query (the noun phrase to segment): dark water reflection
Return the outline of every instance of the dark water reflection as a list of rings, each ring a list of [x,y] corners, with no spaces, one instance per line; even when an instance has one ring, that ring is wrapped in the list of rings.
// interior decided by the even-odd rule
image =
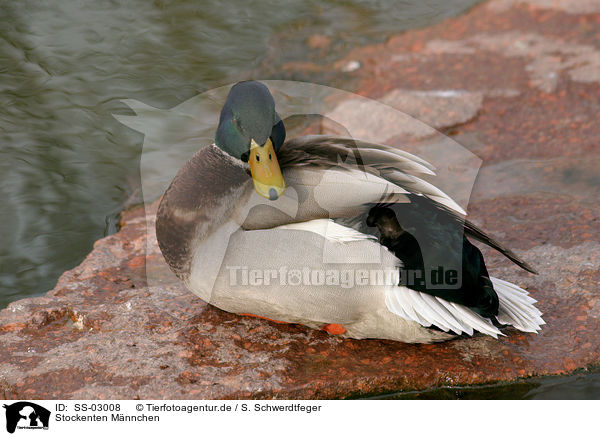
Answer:
[[[484,399],[507,400],[523,399],[542,400],[600,399],[600,373],[596,371],[590,373],[586,372],[569,376],[557,377],[548,377],[527,379],[520,382],[499,385],[441,388],[418,392],[405,392],[380,396],[375,398],[382,399],[405,399],[409,400],[420,399],[447,399],[480,400]]]
[[[0,23],[0,195],[3,201],[0,212],[0,308],[19,298],[40,294],[53,287],[60,273],[78,264],[98,238],[117,231],[117,214],[123,207],[139,198],[139,157],[143,137],[121,125],[110,114],[126,110],[118,100],[131,98],[162,108],[171,107],[204,90],[255,74],[268,51],[271,79],[277,67],[271,63],[302,59],[308,50],[304,42],[309,35],[316,33],[330,36],[337,55],[360,43],[383,38],[390,33],[425,25],[469,8],[477,0],[429,1],[374,1],[280,2],[160,1],[132,0],[128,2],[79,0],[3,1]]]

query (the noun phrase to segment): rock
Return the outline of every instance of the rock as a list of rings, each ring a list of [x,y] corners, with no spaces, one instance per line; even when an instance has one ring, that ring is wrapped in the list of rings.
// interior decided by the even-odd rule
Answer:
[[[483,50],[500,53],[506,56],[526,58],[528,62],[526,68],[530,76],[530,84],[548,93],[553,92],[557,87],[560,74],[566,72],[572,80],[580,82],[600,82],[600,51],[591,45],[576,44],[534,34],[525,34],[518,31],[490,35],[481,34],[469,39],[457,41],[432,40],[426,48],[433,53],[442,54],[466,54],[477,53],[476,45]]]
[[[495,384],[538,375],[562,374],[600,364],[600,297],[597,292],[600,275],[598,147],[600,94],[595,46],[600,24],[596,2],[586,2],[590,15],[581,16],[560,6],[556,10],[545,7],[563,2],[528,1],[537,7],[524,8],[516,2],[496,0],[432,27],[395,36],[385,43],[352,51],[344,62],[357,61],[362,67],[354,72],[361,95],[382,99],[448,133],[484,161],[469,204],[469,217],[540,270],[537,276],[523,272],[496,253],[483,249],[491,274],[526,287],[537,301],[547,323],[539,334],[524,334],[508,328],[500,339],[479,335],[432,345],[411,345],[388,341],[340,339],[325,332],[226,313],[204,303],[175,281],[159,253],[151,231],[146,245],[146,219],[151,230],[155,209],[124,211],[121,231],[97,242],[89,256],[79,266],[63,274],[54,289],[44,296],[16,301],[0,312],[0,396],[6,399],[27,398],[113,399],[118,398],[340,398],[449,385]],[[419,153],[419,142],[394,142]],[[446,95],[447,90],[461,90],[458,95]]]
[[[329,48],[331,44],[331,38],[325,35],[318,34],[314,34],[307,38],[306,44],[310,49],[315,50],[319,50],[323,51]]]
[[[378,99],[386,105],[378,104],[372,100],[365,99],[361,97],[352,98],[341,102],[327,117],[344,126],[352,126],[352,136],[359,138],[365,138],[382,143],[389,142],[390,138],[399,136],[412,139],[420,139],[438,134],[435,129],[442,129],[466,122],[476,115],[482,104],[483,94],[476,92],[469,92],[462,90],[449,90],[415,91],[400,89],[395,89]],[[397,110],[391,111],[385,105],[391,106]]]
[[[525,5],[539,9],[553,9],[562,11],[571,14],[585,14],[600,13],[600,1],[596,0],[582,0],[575,2],[567,0],[497,0],[490,3],[489,8],[497,13],[519,5]]]
[[[446,90],[417,91],[396,89],[385,95],[381,101],[404,112],[438,130],[467,122],[476,116],[482,104],[483,98],[482,93],[451,89]]]

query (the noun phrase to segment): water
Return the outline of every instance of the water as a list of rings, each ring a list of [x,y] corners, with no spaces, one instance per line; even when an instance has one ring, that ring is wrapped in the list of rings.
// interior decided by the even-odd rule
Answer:
[[[209,88],[246,78],[278,78],[278,68],[283,62],[306,59],[311,53],[304,42],[309,35],[322,34],[332,38],[331,54],[319,61],[325,63],[359,44],[379,40],[404,29],[426,25],[471,7],[477,0],[429,1],[412,0],[399,3],[391,0],[304,2],[262,2],[258,5],[240,1],[160,1],[133,0],[128,2],[79,0],[18,0],[3,2],[0,18],[0,196],[3,202],[0,214],[0,308],[19,298],[40,295],[53,287],[61,272],[76,266],[91,249],[94,241],[117,230],[118,214],[124,207],[139,201],[139,159],[143,136],[119,124],[110,113],[128,112],[118,100],[132,98],[160,108],[169,108]]]
[[[555,376],[539,378],[526,379],[520,382],[495,385],[472,386],[466,387],[446,387],[417,392],[403,392],[373,397],[379,399],[456,399],[471,400],[492,399],[496,400],[509,399],[553,400],[588,399],[600,400],[600,372],[584,372],[568,376]]]

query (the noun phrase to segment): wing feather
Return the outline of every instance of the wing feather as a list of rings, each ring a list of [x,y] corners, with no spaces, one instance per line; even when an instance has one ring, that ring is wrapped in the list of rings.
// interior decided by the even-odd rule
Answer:
[[[279,152],[279,160],[283,169],[287,168],[312,166],[325,171],[335,168],[358,171],[376,176],[407,192],[428,198],[436,205],[440,212],[462,224],[466,234],[484,243],[498,251],[522,268],[536,274],[534,269],[509,249],[488,235],[472,223],[465,219],[466,211],[445,192],[419,177],[419,175],[434,175],[434,167],[423,159],[401,150],[389,146],[352,139],[325,135],[309,135],[291,139],[285,142]],[[362,199],[371,197],[371,203],[386,202],[411,202],[401,191],[386,186],[385,190],[389,200],[379,190],[375,196],[373,192],[353,197]],[[341,196],[364,192],[359,184],[362,180],[358,176],[356,184],[345,186],[347,192],[338,191]],[[310,218],[320,218],[323,216],[315,216]]]
[[[310,135],[291,139],[285,143],[280,152],[280,163],[282,167],[297,165],[301,166],[312,164],[330,168],[335,166],[354,169],[359,169],[365,172],[376,175],[412,193],[426,196],[460,214],[466,215],[465,210],[443,191],[422,179],[417,175],[435,175],[433,166],[424,160],[406,152],[385,145],[368,143],[363,141],[324,135]]]
[[[499,312],[496,318],[500,323],[511,325],[519,330],[534,333],[540,330],[545,323],[542,317],[542,313],[533,304],[537,301],[528,295],[528,292],[514,284],[494,277],[490,277],[499,298]]]
[[[401,286],[396,286],[387,290],[385,299],[388,309],[397,315],[409,320],[417,322],[425,327],[435,326],[447,332],[451,330],[458,334],[466,333],[470,335],[476,330],[494,337],[503,334],[487,319],[482,317],[466,307],[455,303],[451,303],[435,297]]]

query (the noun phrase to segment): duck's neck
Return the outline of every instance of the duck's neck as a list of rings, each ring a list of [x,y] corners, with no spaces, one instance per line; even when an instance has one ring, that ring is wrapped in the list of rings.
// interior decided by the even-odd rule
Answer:
[[[163,196],[157,214],[156,229],[157,239],[161,250],[168,264],[178,277],[185,281],[189,276],[193,258],[196,248],[223,224],[229,221],[241,197],[246,196],[251,188],[251,179],[243,165],[227,155],[214,145],[204,148],[195,154],[180,170]]]

